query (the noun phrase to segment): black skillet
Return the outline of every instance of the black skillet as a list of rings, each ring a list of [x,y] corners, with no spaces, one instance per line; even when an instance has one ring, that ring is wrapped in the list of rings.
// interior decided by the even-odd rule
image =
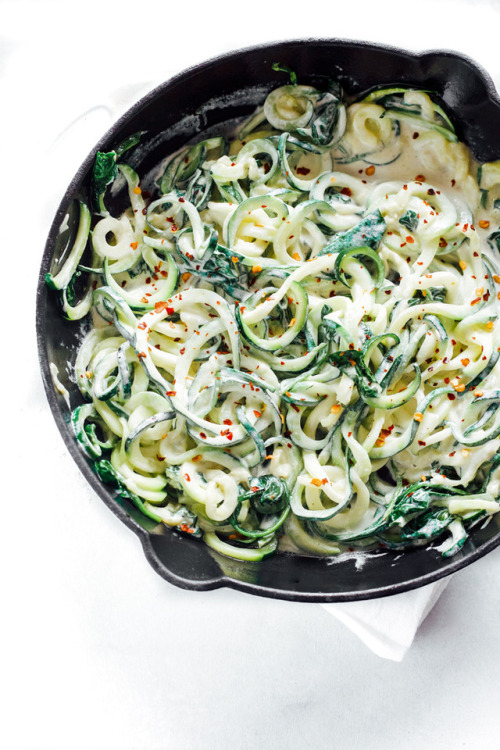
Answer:
[[[484,529],[476,528],[461,551],[450,559],[443,559],[438,551],[423,547],[403,554],[384,551],[350,553],[336,558],[317,558],[280,553],[259,563],[245,563],[225,558],[194,539],[154,524],[129,505],[118,503],[112,490],[100,482],[76,444],[68,423],[69,410],[62,395],[54,389],[49,363],[57,364],[60,379],[69,392],[72,408],[82,401],[78,391],[68,374],[67,361],[73,361],[85,324],[64,322],[55,295],[46,288],[43,278],[60,251],[59,228],[74,197],[88,197],[90,173],[96,150],[109,151],[129,135],[142,130],[141,144],[130,155],[129,162],[141,175],[143,187],[153,182],[155,165],[201,131],[218,131],[220,125],[251,114],[270,89],[288,82],[286,74],[273,71],[272,64],[278,62],[295,70],[300,83],[320,85],[328,78],[336,79],[353,96],[377,85],[401,84],[435,91],[457,126],[458,136],[467,143],[479,162],[500,158],[500,102],[491,79],[475,62],[454,53],[437,51],[415,54],[398,49],[357,42],[325,39],[282,42],[255,47],[218,57],[188,70],[158,87],[137,103],[103,136],[76,174],[64,196],[52,224],[42,260],[37,297],[37,334],[41,371],[50,407],[65,443],[86,479],[109,508],[138,535],[150,564],[165,579],[181,587],[196,590],[205,590],[226,586],[255,594],[298,601],[349,601],[389,595],[427,584],[466,566],[500,544],[500,513]],[[123,195],[112,196],[111,211],[120,211]]]

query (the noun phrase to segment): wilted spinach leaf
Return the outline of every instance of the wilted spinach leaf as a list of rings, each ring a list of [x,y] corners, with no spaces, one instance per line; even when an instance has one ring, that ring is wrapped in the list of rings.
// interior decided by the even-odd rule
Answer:
[[[284,510],[289,501],[289,492],[288,487],[285,481],[273,475],[264,475],[256,479],[252,480],[252,488],[250,491],[240,495],[240,501],[248,500],[254,511],[262,515],[277,514]]]
[[[386,223],[380,211],[378,209],[362,219],[356,226],[349,230],[336,234],[330,243],[328,243],[318,255],[323,255],[329,253],[338,253],[344,250],[366,247],[377,249],[381,241],[386,229]]]
[[[92,197],[94,206],[98,211],[102,209],[100,202],[101,196],[109,185],[114,181],[117,175],[116,156],[115,151],[107,152],[103,152],[97,151],[92,174]]]
[[[408,209],[406,213],[399,219],[399,223],[404,226],[410,231],[413,232],[417,229],[418,225],[418,217],[415,211]]]

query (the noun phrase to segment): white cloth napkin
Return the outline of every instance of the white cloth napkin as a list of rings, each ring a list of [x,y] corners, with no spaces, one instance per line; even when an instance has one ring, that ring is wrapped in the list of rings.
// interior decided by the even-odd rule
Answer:
[[[403,660],[414,639],[419,627],[431,610],[451,578],[447,577],[433,583],[410,591],[391,596],[369,600],[344,603],[327,603],[321,605],[360,638],[374,653],[383,658],[399,662]]]
[[[449,577],[435,583],[404,593],[377,599],[355,602],[321,605],[353,632],[379,657],[401,662],[412,643],[418,628],[434,605],[447,584]],[[85,111],[79,113],[54,139],[49,149],[51,160],[52,179],[56,193],[53,203],[46,208],[51,212],[54,208],[80,162],[92,146],[120,115],[142,96],[157,85],[159,81],[138,81],[101,95],[101,104],[94,100],[86,102]]]

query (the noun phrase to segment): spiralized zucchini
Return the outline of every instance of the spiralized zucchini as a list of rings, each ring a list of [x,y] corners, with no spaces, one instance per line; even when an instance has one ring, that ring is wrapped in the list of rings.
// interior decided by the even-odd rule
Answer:
[[[397,87],[376,90],[351,103],[335,84],[325,91],[292,82],[271,92],[258,112],[235,132],[205,139],[174,154],[163,167],[153,195],[143,193],[139,175],[121,159],[139,140],[134,136],[111,153],[97,155],[92,186],[92,210],[81,202],[79,225],[64,263],[46,282],[61,295],[65,316],[76,320],[91,312],[93,324],[73,367],[82,398],[71,416],[76,439],[99,475],[152,520],[200,538],[223,555],[256,561],[284,546],[310,554],[334,555],[347,547],[380,545],[397,551],[437,541],[444,556],[461,549],[472,526],[486,521],[500,509],[500,328],[497,322],[500,297],[498,163],[477,166],[441,106],[429,93]],[[111,215],[106,206],[106,191],[118,180],[125,180],[131,206],[120,216]],[[79,303],[76,280],[91,277]]]

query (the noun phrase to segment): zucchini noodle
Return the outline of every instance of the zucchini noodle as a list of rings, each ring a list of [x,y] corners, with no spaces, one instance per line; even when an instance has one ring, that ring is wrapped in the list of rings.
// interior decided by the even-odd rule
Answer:
[[[97,153],[89,204],[78,202],[79,222],[63,260],[46,281],[61,297],[63,313],[69,320],[92,319],[91,329],[77,354],[74,371],[82,398],[72,413],[73,434],[101,479],[152,520],[198,538],[222,554],[255,562],[281,548],[329,556],[350,547],[379,545],[397,551],[432,542],[447,557],[459,551],[474,524],[483,523],[500,510],[500,327],[497,322],[500,293],[500,163],[476,164],[437,99],[424,92],[398,87],[377,89],[352,102],[334,83],[325,91],[297,83],[293,73],[290,84],[272,90],[259,111],[237,129],[185,147],[162,165],[153,195],[142,190],[139,176],[122,158],[141,136],[133,136],[111,153]],[[107,210],[108,188],[125,184],[130,206],[119,216]]]

